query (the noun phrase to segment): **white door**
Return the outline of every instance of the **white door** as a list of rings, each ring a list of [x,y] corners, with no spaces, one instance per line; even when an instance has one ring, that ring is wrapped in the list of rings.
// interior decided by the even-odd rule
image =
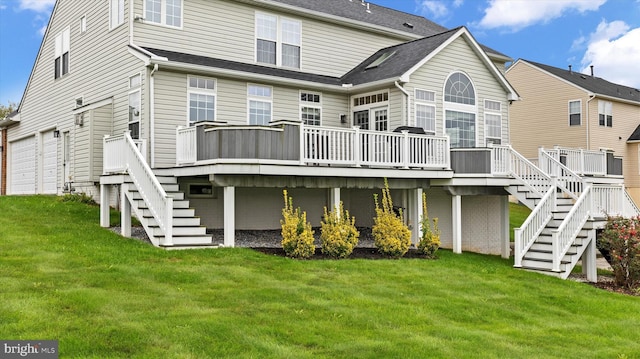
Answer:
[[[41,192],[45,194],[57,194],[57,139],[54,135],[53,131],[49,131],[42,134],[42,188]]]
[[[11,172],[9,188],[10,188],[10,194],[35,194],[36,188],[36,167],[35,144],[35,135],[12,143],[10,145],[10,158]]]

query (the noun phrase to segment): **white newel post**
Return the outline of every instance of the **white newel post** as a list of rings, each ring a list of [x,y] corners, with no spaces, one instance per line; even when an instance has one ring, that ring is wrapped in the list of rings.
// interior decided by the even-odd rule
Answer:
[[[110,227],[110,208],[109,204],[110,190],[110,185],[101,184],[100,195],[100,223],[101,227],[106,228]]]
[[[355,164],[355,167],[360,167],[361,160],[361,156],[360,152],[361,148],[360,143],[360,127],[358,126],[354,126],[353,129],[355,130],[354,139],[352,143],[353,147],[353,151]]]
[[[120,205],[121,209],[121,235],[124,237],[131,237],[131,205],[128,198],[128,185],[124,184],[121,187],[120,199],[121,201]]]
[[[235,187],[231,186],[228,186],[223,188],[224,214],[224,247],[235,247]]]
[[[453,236],[452,240],[453,240],[452,246],[453,252],[458,254],[462,253],[462,220],[461,199],[461,195],[453,195],[452,200],[452,214]]]
[[[403,152],[402,156],[403,164],[403,168],[407,169],[409,168],[410,158],[410,150],[409,131],[407,130],[402,130],[403,138]]]
[[[307,137],[305,136],[304,123],[300,122],[299,127],[299,132],[300,140],[299,138],[300,148],[300,157],[299,162],[300,166],[305,165],[305,148],[309,148],[309,144],[307,142]]]

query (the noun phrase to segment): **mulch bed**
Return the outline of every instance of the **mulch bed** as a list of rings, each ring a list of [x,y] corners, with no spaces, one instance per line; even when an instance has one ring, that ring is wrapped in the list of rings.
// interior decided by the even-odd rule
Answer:
[[[377,252],[379,251],[375,248],[369,248],[355,247],[350,256],[344,259],[377,259],[375,260],[395,259]],[[286,257],[286,254],[282,248],[266,247],[254,247],[253,249],[262,253],[270,255]],[[320,248],[317,248],[314,255],[307,260],[319,260],[334,259],[333,257],[323,254]],[[428,259],[416,249],[410,249],[402,258],[413,258]]]

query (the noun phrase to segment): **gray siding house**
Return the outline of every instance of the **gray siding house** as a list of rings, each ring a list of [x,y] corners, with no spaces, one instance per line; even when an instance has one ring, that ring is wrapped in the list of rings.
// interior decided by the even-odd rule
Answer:
[[[7,135],[6,176],[7,194],[86,192],[101,201],[101,224],[109,227],[108,206],[118,205],[123,213],[123,235],[130,235],[130,215],[140,218],[153,244],[160,247],[235,246],[235,231],[279,229],[283,189],[287,188],[315,226],[319,225],[323,209],[344,202],[361,227],[371,227],[374,214],[373,198],[387,177],[397,206],[404,208],[415,243],[419,237],[420,197],[426,191],[431,215],[439,218],[444,248],[510,256],[508,195],[514,195],[537,212],[517,235],[515,265],[565,277],[581,257],[587,269],[595,271],[589,259],[595,260],[593,213],[582,211],[565,231],[563,218],[597,187],[620,192],[621,179],[604,174],[601,181],[586,182],[553,158],[541,169],[510,148],[509,107],[519,96],[503,75],[508,57],[477,42],[465,27],[447,29],[421,17],[356,0],[145,0],[57,1],[17,115],[0,123]],[[622,203],[595,202],[604,209],[622,212]],[[554,244],[545,242],[554,230],[564,236]],[[209,230],[222,230],[224,240],[213,240]]]

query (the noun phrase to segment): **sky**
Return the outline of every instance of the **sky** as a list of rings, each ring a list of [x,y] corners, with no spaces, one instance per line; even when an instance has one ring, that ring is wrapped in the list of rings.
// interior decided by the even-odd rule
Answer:
[[[566,69],[571,64],[574,70],[590,73],[589,66],[593,65],[596,76],[615,83],[640,88],[640,0],[373,0],[372,3],[423,16],[447,28],[452,28],[463,25],[469,29],[477,41],[514,59],[520,58]],[[55,0],[0,0],[0,104],[18,103],[21,99],[44,34]],[[79,1],[102,1],[98,0],[74,0]]]

